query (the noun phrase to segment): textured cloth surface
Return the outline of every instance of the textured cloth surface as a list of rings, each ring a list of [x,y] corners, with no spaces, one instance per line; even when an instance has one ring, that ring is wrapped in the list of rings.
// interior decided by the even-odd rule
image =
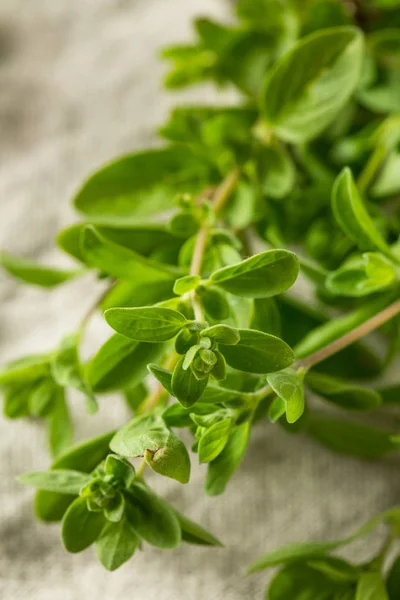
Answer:
[[[159,90],[163,67],[157,59],[157,49],[166,43],[189,39],[190,19],[197,14],[222,15],[227,7],[219,0],[1,0],[0,15],[0,246],[17,253],[60,265],[69,263],[51,244],[57,230],[75,219],[69,200],[86,175],[97,166],[123,152],[155,144],[154,130],[178,99],[213,100],[213,90],[192,91],[178,97]],[[79,555],[67,555],[60,545],[58,525],[48,526],[35,521],[32,509],[32,491],[16,484],[15,476],[24,471],[46,467],[49,463],[44,432],[39,424],[20,421],[6,422],[1,417],[0,575],[0,597],[5,600],[75,600],[79,598],[161,600],[262,600],[265,574],[243,579],[244,568],[262,552],[289,541],[341,535],[400,499],[397,460],[371,464],[336,456],[301,437],[290,437],[278,427],[257,426],[245,461],[223,497],[207,498],[202,492],[204,470],[194,466],[191,483],[186,487],[150,473],[152,484],[181,510],[210,529],[226,543],[226,549],[207,550],[187,545],[176,551],[161,551],[148,547],[114,574],[105,573],[90,549]],[[51,349],[65,333],[72,331],[99,292],[100,286],[90,276],[49,293],[19,285],[0,273],[0,357],[3,362],[28,352]],[[79,397],[72,398],[78,440],[115,427],[128,416],[118,400],[103,399],[98,416],[85,416]],[[106,332],[100,319],[95,319],[88,330],[87,351],[96,347]]]

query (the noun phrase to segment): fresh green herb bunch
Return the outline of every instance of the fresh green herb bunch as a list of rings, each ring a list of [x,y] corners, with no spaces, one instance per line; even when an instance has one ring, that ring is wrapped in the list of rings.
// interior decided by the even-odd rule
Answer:
[[[113,570],[127,560],[142,542],[169,549],[185,542],[218,546],[218,540],[151,491],[144,477],[146,467],[184,484],[190,480],[190,455],[175,430],[186,430],[193,438],[192,450],[207,467],[205,490],[210,496],[222,493],[244,457],[253,427],[282,426],[282,435],[300,433],[335,451],[365,459],[378,459],[400,448],[399,432],[366,424],[363,413],[371,413],[378,423],[381,410],[400,403],[400,382],[384,387],[379,379],[400,352],[400,1],[343,2],[339,0],[238,0],[235,24],[226,25],[202,18],[195,22],[196,42],[165,49],[164,56],[173,64],[165,84],[172,89],[207,81],[237,89],[236,106],[191,106],[176,108],[159,133],[167,141],[161,148],[124,156],[89,177],[73,201],[83,219],[59,233],[57,243],[79,266],[65,272],[1,254],[4,269],[24,282],[51,288],[91,270],[104,282],[104,292],[74,332],[46,355],[25,357],[9,364],[0,374],[5,396],[5,414],[9,417],[41,416],[48,421],[50,448],[55,460],[49,471],[24,474],[20,480],[37,488],[36,511],[41,520],[61,521],[65,548],[75,553],[94,543],[103,566]],[[251,570],[282,566],[266,594],[272,600],[388,600],[398,600],[400,585],[399,556],[386,577],[385,554],[400,531],[399,508],[380,515],[347,540],[292,545],[261,558]],[[70,449],[72,433],[66,394],[73,387],[84,395],[88,412],[96,412],[98,395],[118,391],[127,402],[134,417],[119,430]],[[352,565],[330,553],[382,522],[389,524],[389,539],[378,555],[368,563]],[[93,310],[100,309],[115,332],[87,363],[81,364],[78,347]],[[372,345],[362,338],[374,330],[381,343]],[[141,457],[136,473],[130,460]]]

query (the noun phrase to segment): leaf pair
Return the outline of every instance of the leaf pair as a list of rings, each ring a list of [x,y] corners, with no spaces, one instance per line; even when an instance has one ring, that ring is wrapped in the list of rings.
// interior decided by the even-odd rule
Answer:
[[[300,594],[305,598],[312,600],[318,598],[329,600],[333,598],[342,598],[350,600],[390,600],[395,599],[400,580],[399,559],[395,560],[385,583],[381,574],[373,567],[373,561],[370,565],[353,565],[342,559],[330,555],[336,550],[351,543],[355,540],[370,533],[376,526],[383,522],[394,528],[398,527],[400,514],[398,508],[394,508],[376,516],[346,538],[324,542],[303,542],[290,544],[265,555],[252,564],[247,573],[252,573],[277,566],[284,566],[273,579],[268,590],[268,597],[280,600]]]
[[[292,543],[267,553],[251,565],[248,570],[249,574],[283,564],[291,564],[300,561],[319,558],[349,544],[355,540],[368,534],[374,530],[379,524],[384,523],[395,526],[399,524],[400,520],[400,512],[399,507],[394,507],[374,517],[355,531],[355,532],[344,538],[325,542],[302,542]]]
[[[289,368],[278,372],[267,375],[267,382],[278,396],[277,400],[283,403],[283,410],[280,414],[279,407],[275,406],[274,409],[278,411],[279,416],[285,413],[288,423],[294,423],[302,416],[305,407],[304,394],[304,388],[303,383],[304,373]]]
[[[52,376],[51,369],[51,357],[47,355],[28,356],[11,363],[0,373],[0,385],[5,385],[4,402],[4,414],[9,418],[17,418],[29,416],[46,418],[49,448],[53,457],[57,456],[62,453],[71,445],[73,434],[72,425],[63,387],[59,386]]]

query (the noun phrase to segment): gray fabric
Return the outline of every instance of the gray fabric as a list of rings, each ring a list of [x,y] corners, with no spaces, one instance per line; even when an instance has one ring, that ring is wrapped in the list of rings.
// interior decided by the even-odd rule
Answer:
[[[222,15],[226,6],[215,0],[1,0],[0,15],[0,246],[24,255],[58,264],[68,264],[68,259],[51,246],[57,230],[75,219],[68,201],[85,176],[97,166],[123,152],[154,143],[153,132],[171,106],[184,99],[213,100],[215,93],[208,89],[175,96],[159,91],[163,68],[156,56],[157,49],[168,42],[188,39],[190,17],[200,13]],[[204,470],[194,466],[191,484],[184,486],[149,473],[152,483],[177,507],[215,532],[226,543],[226,549],[206,550],[186,545],[177,551],[160,551],[148,547],[113,575],[105,572],[89,550],[80,555],[66,555],[59,542],[59,527],[36,523],[32,509],[32,491],[16,484],[15,475],[27,470],[44,468],[49,464],[44,433],[39,424],[18,421],[6,422],[1,417],[0,596],[6,600],[75,600],[79,598],[161,600],[215,600],[262,599],[266,575],[243,579],[244,568],[262,552],[289,541],[340,535],[400,499],[398,465],[395,460],[376,465],[335,456],[300,437],[290,437],[277,427],[261,425],[256,428],[247,457],[224,497],[206,498],[202,492]],[[50,293],[18,285],[0,273],[0,360],[8,360],[27,352],[51,349],[64,334],[73,330],[102,287],[90,276]],[[117,399],[103,399],[98,416],[86,416],[79,397],[72,397],[78,440],[119,425],[128,415]],[[87,353],[99,344],[107,330],[99,317],[91,323],[85,343]]]

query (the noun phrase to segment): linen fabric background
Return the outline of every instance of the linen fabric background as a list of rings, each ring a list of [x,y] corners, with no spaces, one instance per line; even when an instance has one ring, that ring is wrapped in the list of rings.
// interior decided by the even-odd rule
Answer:
[[[2,0],[0,4],[0,248],[52,264],[69,265],[69,261],[52,245],[56,231],[76,219],[69,200],[89,172],[121,153],[158,144],[154,132],[172,106],[184,101],[212,101],[218,97],[213,89],[204,88],[180,94],[168,94],[160,88],[164,67],[156,56],[159,48],[169,43],[189,40],[191,17],[202,15],[224,17],[229,7],[219,0],[17,0]],[[162,551],[147,547],[115,573],[107,573],[97,561],[92,548],[79,555],[68,555],[60,545],[60,526],[38,523],[33,516],[32,491],[15,482],[17,473],[49,466],[45,435],[41,424],[6,420],[0,416],[1,487],[0,506],[0,595],[3,600],[75,600],[79,598],[161,600],[261,600],[268,574],[243,578],[245,567],[261,553],[289,541],[335,537],[347,533],[376,513],[400,501],[398,459],[373,464],[335,455],[302,437],[290,436],[277,426],[257,425],[246,458],[223,496],[208,499],[202,492],[204,469],[193,464],[191,483],[185,486],[149,472],[152,485],[180,510],[207,527],[225,542],[225,549],[208,549],[185,545],[176,551]],[[102,287],[91,275],[50,292],[19,285],[0,272],[0,358],[2,362],[26,353],[52,349],[63,335],[72,332]],[[98,416],[86,416],[79,395],[71,397],[78,440],[109,430],[126,420],[127,413],[121,401],[114,397],[101,399]],[[87,353],[97,348],[109,331],[100,317],[91,323],[85,343]],[[351,552],[361,558],[372,546],[359,543]],[[233,100],[226,92],[218,100]]]

